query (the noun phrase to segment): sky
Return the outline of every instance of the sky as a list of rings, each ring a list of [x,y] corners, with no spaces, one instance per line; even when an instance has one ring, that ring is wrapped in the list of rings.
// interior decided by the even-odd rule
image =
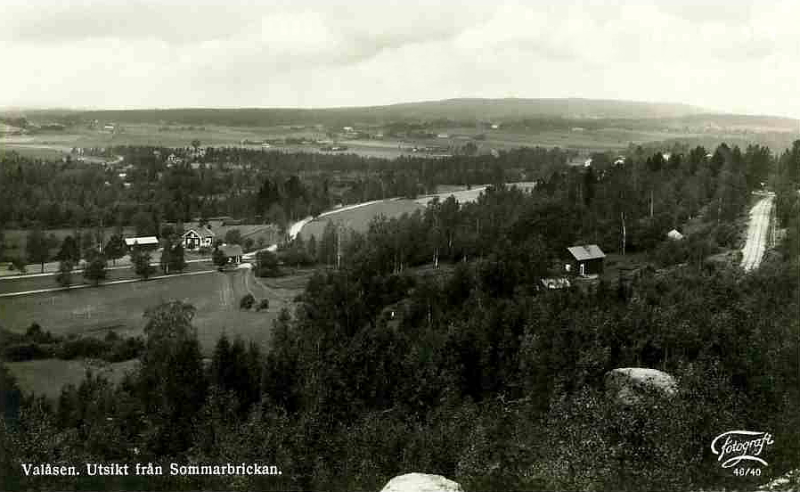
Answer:
[[[800,117],[800,0],[573,0],[544,2],[380,0],[210,1],[4,0],[0,20],[0,107],[132,108],[193,107],[326,107],[374,105],[465,97],[554,98],[573,97],[685,103],[723,112]]]

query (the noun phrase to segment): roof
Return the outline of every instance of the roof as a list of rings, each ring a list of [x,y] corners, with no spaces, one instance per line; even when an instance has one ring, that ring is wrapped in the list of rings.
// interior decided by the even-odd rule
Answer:
[[[154,236],[146,236],[142,237],[138,237],[126,238],[124,239],[126,246],[141,245],[158,245],[159,243],[158,239]]]
[[[241,256],[244,254],[241,245],[227,245],[227,244],[220,247],[220,249],[226,257],[230,257]]]
[[[201,228],[196,228],[190,229],[183,234],[183,237],[187,236],[189,233],[193,232],[201,238],[214,237],[215,233],[210,229],[206,227]]]
[[[674,240],[680,240],[684,238],[683,234],[676,230],[677,229],[673,229],[667,233],[667,237]]]
[[[600,259],[605,257],[605,255],[599,247],[594,244],[589,245],[574,246],[567,248],[570,253],[575,259],[579,261],[596,259]]]

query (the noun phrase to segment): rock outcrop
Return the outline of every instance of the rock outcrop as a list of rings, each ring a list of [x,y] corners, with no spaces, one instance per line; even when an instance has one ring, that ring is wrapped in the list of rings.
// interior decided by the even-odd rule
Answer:
[[[647,393],[654,393],[669,397],[674,396],[677,392],[677,383],[671,375],[658,370],[646,368],[618,368],[608,372],[605,376],[606,392],[616,401],[623,404],[631,405],[640,402],[643,395]]]
[[[457,483],[439,475],[426,474],[420,473],[410,473],[395,477],[388,482],[380,492],[463,492],[462,487]]]

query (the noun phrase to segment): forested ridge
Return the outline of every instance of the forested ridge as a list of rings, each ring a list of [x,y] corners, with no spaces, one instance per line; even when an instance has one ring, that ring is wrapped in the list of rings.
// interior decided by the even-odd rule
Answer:
[[[311,278],[294,313],[283,312],[273,328],[272,348],[266,354],[245,340],[220,339],[208,364],[203,362],[192,324],[193,308],[176,300],[148,310],[141,369],[116,386],[94,376],[63,391],[57,405],[19,394],[3,369],[4,410],[0,438],[4,488],[74,488],[75,478],[23,478],[19,462],[81,463],[99,461],[181,463],[255,462],[280,466],[281,476],[236,478],[187,477],[79,479],[82,488],[292,490],[378,490],[390,477],[413,470],[441,474],[460,482],[468,490],[690,490],[743,487],[757,483],[722,470],[708,447],[715,436],[731,429],[756,429],[774,434],[765,473],[779,474],[796,467],[800,444],[799,275],[800,141],[790,150],[775,156],[763,148],[738,149],[721,146],[710,155],[698,148],[686,153],[632,155],[617,165],[597,155],[590,169],[567,169],[544,176],[532,194],[504,186],[498,178],[476,204],[435,203],[424,212],[392,220],[377,218],[365,234],[349,233],[337,268],[332,267],[330,236],[314,247],[292,242],[280,254],[313,256],[313,262],[330,264]],[[763,181],[776,191],[778,225],[786,234],[758,271],[746,274],[734,267],[704,261],[714,248],[733,241],[727,232]],[[553,291],[539,288],[539,279],[550,274],[564,247],[582,241],[598,242],[613,251],[644,251],[662,268],[641,268],[632,276]],[[675,397],[622,408],[604,394],[603,375],[612,368],[633,366],[658,368],[676,376],[679,390]],[[704,225],[679,251],[668,251],[663,235],[669,228],[682,226],[691,217]]]

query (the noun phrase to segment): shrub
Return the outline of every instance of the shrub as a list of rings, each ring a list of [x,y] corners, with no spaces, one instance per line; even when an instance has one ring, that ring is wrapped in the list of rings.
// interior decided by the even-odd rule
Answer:
[[[260,277],[274,277],[280,275],[280,270],[278,264],[278,258],[274,253],[267,251],[262,251],[257,254],[257,264],[255,274]]]
[[[231,229],[226,232],[225,237],[225,242],[229,244],[235,244],[242,245],[242,237],[240,229]]]
[[[659,266],[664,267],[670,266],[681,263],[687,262],[689,258],[688,241],[678,241],[666,240],[659,245],[653,252],[653,259]]]
[[[15,270],[19,272],[24,274],[26,271],[26,263],[20,258],[12,258],[9,267],[9,269],[13,271]]]
[[[43,331],[41,327],[38,323],[34,322],[29,327],[26,331],[25,337],[28,341],[36,343],[53,343],[58,341],[57,337],[54,337],[51,332],[47,331]]]
[[[119,362],[134,359],[140,357],[144,351],[144,340],[138,337],[136,338],[117,339],[101,356],[102,359],[109,362]]]
[[[53,356],[53,352],[51,346],[42,345],[28,342],[30,343],[23,343],[13,344],[6,347],[3,352],[3,355],[6,361],[13,362],[25,361],[37,359],[49,358]]]
[[[60,346],[56,354],[58,358],[68,360],[79,358],[101,358],[107,349],[107,344],[101,340],[90,337],[83,337],[63,342]]]
[[[251,309],[255,302],[255,299],[253,295],[248,293],[240,299],[240,308],[249,310],[250,309]]]
[[[262,299],[259,303],[257,307],[257,311],[265,310],[265,311],[269,309],[269,300],[267,299]]]

